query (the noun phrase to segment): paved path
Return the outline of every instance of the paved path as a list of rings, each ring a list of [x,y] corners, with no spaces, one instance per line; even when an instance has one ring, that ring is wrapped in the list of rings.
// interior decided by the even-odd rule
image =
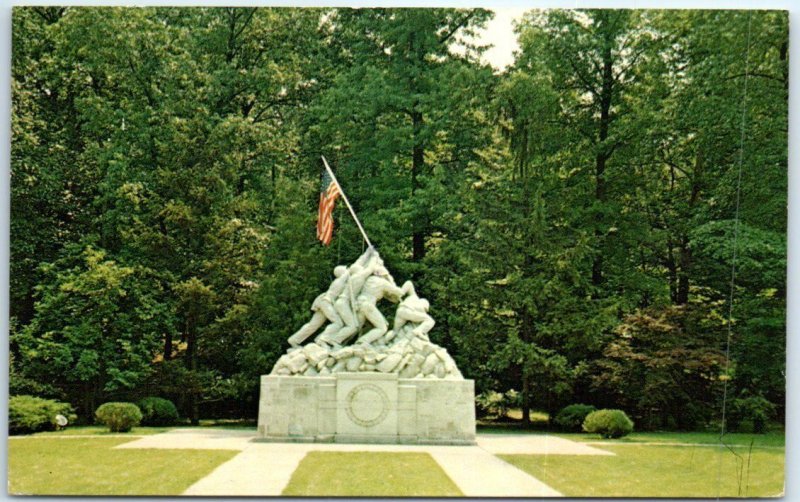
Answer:
[[[251,444],[251,440],[255,438],[257,433],[253,430],[217,429],[202,430],[196,429],[174,429],[167,432],[144,436],[137,440],[117,446],[116,448],[181,449],[244,450]]]
[[[437,450],[429,452],[450,478],[460,489],[465,496],[470,497],[559,497],[563,495],[530,475],[481,448],[476,446],[470,447],[451,447],[446,450]]]
[[[549,455],[614,455],[614,453],[593,447],[586,444],[554,436],[541,434],[478,434],[477,439],[478,446],[494,454],[526,454]]]
[[[404,451],[424,452],[429,454],[467,497],[557,497],[561,494],[530,475],[494,456],[501,453],[526,454],[611,455],[612,453],[566,439],[542,435],[478,435],[477,446],[387,445],[321,443],[265,443],[252,441],[256,436],[255,431],[176,429],[165,433],[148,436],[117,446],[117,448],[226,449],[242,451],[238,455],[218,467],[207,476],[188,488],[183,495],[208,496],[276,496],[281,494],[301,460],[311,451],[376,451],[381,452]]]
[[[272,443],[251,443],[246,449],[188,488],[182,495],[203,496],[279,496],[287,485],[293,473],[308,451],[300,448],[281,448],[288,445]]]

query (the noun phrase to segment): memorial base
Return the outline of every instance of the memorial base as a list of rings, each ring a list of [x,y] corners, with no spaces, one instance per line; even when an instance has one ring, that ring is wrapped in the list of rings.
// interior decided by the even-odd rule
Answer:
[[[470,380],[423,378],[399,379],[397,374],[370,373],[361,372],[309,377],[262,375],[261,380],[258,426],[258,435],[260,441],[301,442],[431,444],[475,444],[474,382]]]

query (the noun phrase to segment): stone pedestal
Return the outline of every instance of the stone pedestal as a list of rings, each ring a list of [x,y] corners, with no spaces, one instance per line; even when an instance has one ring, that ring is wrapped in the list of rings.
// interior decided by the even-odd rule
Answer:
[[[397,374],[370,373],[361,372],[309,377],[262,375],[258,424],[259,438],[269,441],[435,444],[475,444],[474,381],[468,380],[421,378],[399,378]]]

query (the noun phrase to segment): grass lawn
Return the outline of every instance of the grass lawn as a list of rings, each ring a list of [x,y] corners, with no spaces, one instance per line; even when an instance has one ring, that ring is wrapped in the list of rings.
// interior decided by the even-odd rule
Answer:
[[[45,431],[32,434],[31,437],[66,436],[72,436],[76,435],[85,436],[103,436],[118,435],[122,434],[135,436],[156,434],[169,431],[172,427],[134,427],[129,433],[112,433],[107,426],[95,425],[90,426],[71,426],[58,431]]]
[[[431,497],[464,496],[461,492],[428,453],[406,452],[325,452],[315,451],[308,453],[292,476],[282,495],[291,496],[401,496]]]
[[[669,443],[700,444],[720,444],[719,434],[711,432],[635,432],[625,437],[617,439],[601,439],[597,434],[577,433],[555,433],[554,435],[575,441],[603,444]],[[751,441],[754,447],[785,447],[785,434],[781,432],[771,432],[766,434],[740,433],[727,433],[724,437],[722,443],[730,445],[750,446]]]
[[[779,496],[784,492],[784,449],[753,447],[751,453],[749,446],[734,447],[736,455],[724,447],[623,444],[609,443],[601,448],[615,453],[616,457],[602,456],[522,455],[498,455],[503,459],[525,471],[567,496],[578,497],[701,497],[705,498]],[[674,434],[676,442],[688,442],[685,434]]]
[[[113,450],[114,446],[130,441],[130,438],[110,437],[77,438],[30,436],[8,438],[8,490],[10,494],[61,495],[178,495],[192,484],[208,474],[217,466],[233,457],[238,451],[218,450],[179,450],[135,449]]]

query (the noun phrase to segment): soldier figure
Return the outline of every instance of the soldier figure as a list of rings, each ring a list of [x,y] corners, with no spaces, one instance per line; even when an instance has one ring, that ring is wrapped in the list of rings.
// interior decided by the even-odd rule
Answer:
[[[429,341],[427,334],[435,325],[434,319],[427,313],[429,309],[429,302],[425,299],[419,298],[416,293],[414,286],[409,280],[403,285],[403,289],[409,293],[398,307],[395,316],[393,330],[393,336],[397,336],[406,324],[409,321],[417,324],[411,332],[414,336],[423,338],[424,340]]]
[[[367,319],[374,327],[355,342],[357,343],[367,345],[377,340],[385,334],[388,328],[387,321],[377,307],[377,302],[385,297],[397,304],[406,291],[395,284],[393,279],[384,266],[378,266],[373,274],[366,281],[360,294],[357,299],[358,318],[360,323]]]
[[[317,338],[323,341],[327,335],[337,331],[342,328],[343,323],[339,315],[334,308],[333,302],[339,295],[346,286],[349,275],[346,267],[342,266],[338,266],[334,268],[334,275],[336,278],[331,284],[328,290],[315,298],[311,308],[314,313],[310,320],[288,339],[289,344],[293,347],[297,347],[321,327],[326,321],[330,321],[331,325]]]
[[[363,322],[359,323],[359,316],[355,313],[356,299],[360,293],[366,280],[375,270],[377,266],[382,266],[382,261],[371,246],[365,254],[350,267],[348,283],[335,301],[334,306],[344,324],[342,328],[328,337],[331,343],[339,345],[343,344],[357,332]]]

